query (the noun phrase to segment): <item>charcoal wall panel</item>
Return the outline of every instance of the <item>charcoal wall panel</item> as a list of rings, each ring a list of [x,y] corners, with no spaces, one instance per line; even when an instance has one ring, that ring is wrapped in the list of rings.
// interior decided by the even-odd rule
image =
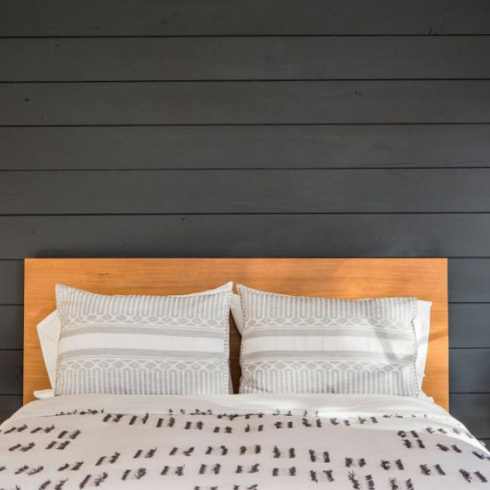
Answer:
[[[238,37],[210,38],[142,38],[38,39],[0,39],[0,58],[3,64],[0,81],[94,81],[177,80],[234,80],[361,79],[394,79],[489,78],[490,38],[485,36],[440,38],[418,37],[315,37]]]
[[[402,0],[333,0],[307,0],[300,2],[293,0],[215,0],[211,2],[170,0],[156,2],[151,0],[88,0],[67,3],[60,0],[47,0],[40,4],[35,0],[3,0],[0,21],[0,36],[139,36],[172,35],[177,36],[200,35],[276,35],[280,34],[295,35],[330,34],[352,35],[367,34],[402,34],[425,35],[448,34],[490,34],[490,17],[487,0],[413,0],[409,2]]]
[[[449,257],[450,343],[452,410],[479,438],[490,439],[490,199],[490,36],[490,9],[488,0],[304,0],[215,0],[203,3],[196,0],[90,0],[66,2],[59,0],[4,0],[0,20],[0,371],[0,420],[20,406],[22,350],[23,257],[267,256],[277,257]]]
[[[115,125],[172,124],[300,124],[407,123],[490,123],[490,80],[410,81],[362,81],[298,81],[174,82],[38,83],[1,85],[0,94],[0,125]]]
[[[354,125],[233,126],[55,127],[0,127],[0,170],[67,170],[88,169],[97,170],[120,169],[211,169],[324,168],[454,168],[490,167],[490,125]]]
[[[310,170],[202,171],[170,171],[52,172],[5,172],[0,180],[0,206],[6,214],[122,214],[207,213],[337,213],[490,212],[490,169],[470,169],[373,170]]]

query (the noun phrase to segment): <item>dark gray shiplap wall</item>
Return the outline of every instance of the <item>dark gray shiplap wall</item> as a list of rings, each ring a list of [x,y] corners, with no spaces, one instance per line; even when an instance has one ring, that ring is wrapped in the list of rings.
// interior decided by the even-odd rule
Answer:
[[[481,438],[490,440],[490,67],[490,3],[486,0],[247,0],[106,0],[64,1],[3,0],[0,23],[0,418],[20,406],[22,350],[23,257],[116,256],[338,256],[397,257],[438,256],[450,258],[451,409]]]

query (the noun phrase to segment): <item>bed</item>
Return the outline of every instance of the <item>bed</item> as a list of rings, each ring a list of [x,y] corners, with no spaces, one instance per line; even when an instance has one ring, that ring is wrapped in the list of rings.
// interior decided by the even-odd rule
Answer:
[[[24,407],[0,427],[0,488],[59,490],[76,488],[137,489],[249,490],[315,488],[381,490],[457,489],[489,486],[490,454],[448,411],[447,262],[442,259],[28,259],[25,266]],[[55,308],[54,284],[60,283],[102,294],[184,294],[214,288],[228,281],[282,294],[352,299],[409,296],[432,302],[431,331],[423,388],[427,397],[349,394],[323,394],[159,395],[116,395],[74,394],[31,402],[34,391],[50,387],[36,332],[36,325]],[[238,387],[240,336],[231,320],[230,341],[231,372],[234,388]]]

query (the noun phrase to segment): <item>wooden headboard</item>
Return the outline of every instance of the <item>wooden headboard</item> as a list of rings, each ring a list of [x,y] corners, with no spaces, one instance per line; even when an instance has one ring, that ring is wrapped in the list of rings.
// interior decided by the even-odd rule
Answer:
[[[441,259],[259,259],[251,258],[229,259],[25,259],[24,383],[24,402],[32,401],[34,390],[49,388],[49,381],[45,369],[35,326],[55,308],[55,284],[59,283],[103,294],[148,294],[152,295],[183,294],[214,288],[229,281],[268,291],[286,294],[334,297],[349,299],[388,296],[413,296],[419,299],[432,301],[431,332],[424,391],[444,407],[448,408],[448,328],[447,305],[447,259]],[[231,366],[234,385],[238,385],[239,373],[239,348],[240,338],[235,326],[231,325]]]

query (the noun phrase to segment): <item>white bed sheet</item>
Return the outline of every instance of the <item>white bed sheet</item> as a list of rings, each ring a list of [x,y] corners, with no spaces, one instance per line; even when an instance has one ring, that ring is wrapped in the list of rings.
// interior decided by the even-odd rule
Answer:
[[[0,488],[56,490],[95,488],[116,489],[263,490],[275,489],[290,490],[314,488],[376,490],[406,490],[478,488],[490,488],[490,455],[464,427],[440,407],[426,400],[388,396],[332,395],[294,395],[158,396],[81,395],[60,397],[32,402],[24,407],[0,427]]]

